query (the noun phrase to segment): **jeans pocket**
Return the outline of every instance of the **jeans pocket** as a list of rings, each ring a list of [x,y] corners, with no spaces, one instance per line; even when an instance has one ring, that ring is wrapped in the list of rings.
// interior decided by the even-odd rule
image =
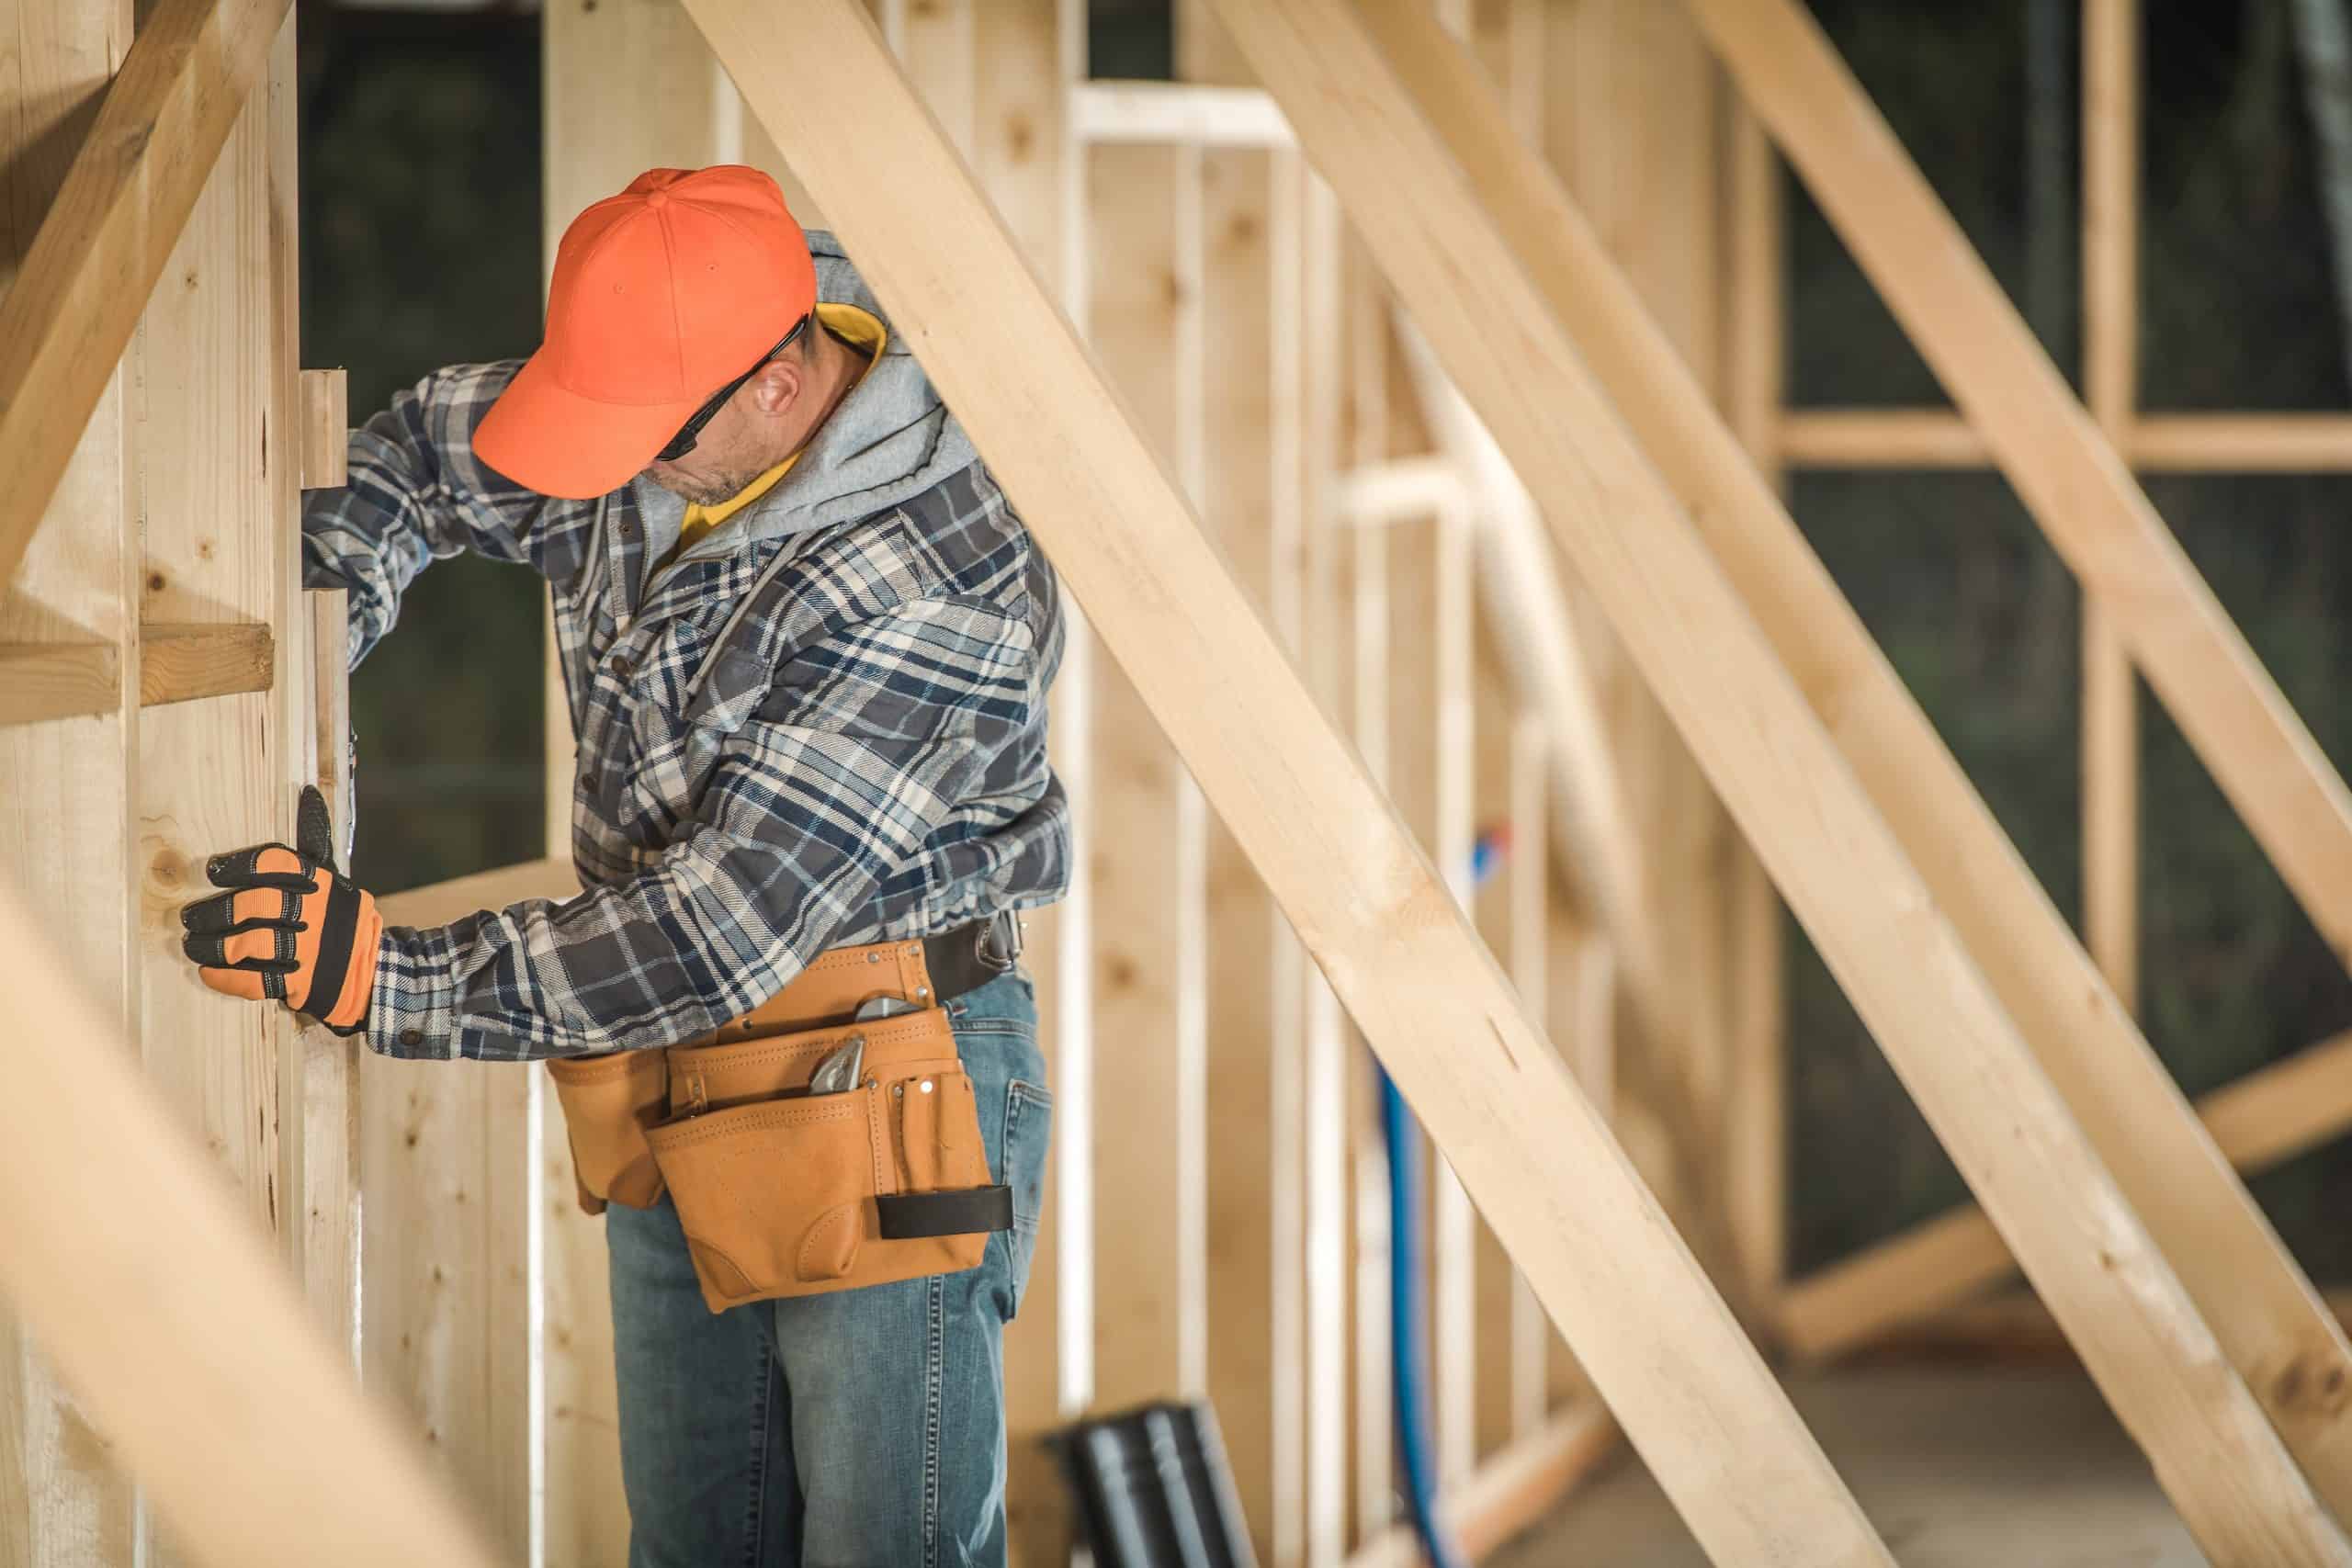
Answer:
[[[1053,1101],[1050,1092],[1042,1086],[1016,1078],[1009,1083],[1001,1145],[1005,1182],[1012,1190],[1013,1226],[1009,1239],[1012,1271],[1011,1308],[1006,1314],[1008,1321],[1016,1314],[1025,1291],[1042,1213],[1046,1168],[1048,1157]]]

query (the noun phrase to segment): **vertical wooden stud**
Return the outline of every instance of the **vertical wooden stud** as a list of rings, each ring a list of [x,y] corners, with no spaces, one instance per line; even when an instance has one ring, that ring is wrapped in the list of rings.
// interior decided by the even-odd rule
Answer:
[[[2118,450],[2127,450],[2137,403],[2137,299],[2140,6],[2137,0],[2085,0],[2083,46],[2083,211],[2085,392],[2091,416]],[[2084,929],[2086,946],[2123,1005],[2135,1010],[2138,988],[2139,693],[2133,668],[2110,617],[2095,598],[2084,596],[2082,728]]]
[[[96,1002],[103,1021],[134,1043],[141,1033],[140,873],[131,786],[139,739],[137,430],[130,403],[140,350],[136,341],[107,385],[16,573],[0,592],[0,641],[32,643],[78,639],[98,643],[118,659],[120,679],[107,712],[0,729],[0,863],[15,888],[42,890],[44,927],[82,994]],[[59,1380],[48,1357],[9,1308],[0,1304],[0,1562],[37,1568],[131,1563],[140,1538],[135,1483]],[[119,0],[22,0],[11,58],[13,117],[0,121],[0,284],[13,283],[17,268],[81,141],[81,130],[131,39],[131,6]]]
[[[1094,673],[1094,800],[1088,871],[1092,879],[1095,1065],[1094,1161],[1098,1191],[1119,1196],[1096,1213],[1095,1396],[1105,1407],[1200,1393],[1205,1385],[1205,1281],[1200,1256],[1204,1103],[1202,988],[1196,982],[1198,923],[1191,909],[1200,889],[1204,818],[1185,772],[1121,670],[1098,661]],[[1182,424],[1181,338],[1198,298],[1185,243],[1196,209],[1186,189],[1198,155],[1163,147],[1107,145],[1093,148],[1088,165],[1091,275],[1089,328],[1096,354],[1161,450],[1186,467]]]

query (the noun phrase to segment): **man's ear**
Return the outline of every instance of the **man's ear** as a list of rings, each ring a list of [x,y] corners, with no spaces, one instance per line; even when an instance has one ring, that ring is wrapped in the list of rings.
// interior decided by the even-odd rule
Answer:
[[[807,372],[803,367],[788,357],[780,357],[764,365],[745,387],[753,408],[763,416],[773,417],[787,412],[797,400],[805,383]]]

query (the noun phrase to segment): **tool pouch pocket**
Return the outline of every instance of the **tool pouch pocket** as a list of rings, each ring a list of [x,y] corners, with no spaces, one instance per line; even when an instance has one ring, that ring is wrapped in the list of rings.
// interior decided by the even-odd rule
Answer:
[[[585,1213],[601,1213],[610,1201],[638,1208],[650,1208],[662,1194],[663,1180],[645,1133],[667,1114],[666,1058],[662,1050],[645,1050],[574,1059],[552,1059],[546,1063],[563,1111],[572,1156],[578,1202]]]
[[[957,1057],[943,1010],[933,1010],[876,1025],[809,1032],[669,1053],[673,1117],[646,1134],[681,1221],[706,1302],[714,1313],[753,1300],[840,1291],[971,1269],[981,1263],[989,1233],[1012,1225],[1010,1188],[992,1185],[972,1084]],[[811,1070],[854,1038],[862,1043],[865,1070],[853,1089],[817,1095],[807,1090]]]

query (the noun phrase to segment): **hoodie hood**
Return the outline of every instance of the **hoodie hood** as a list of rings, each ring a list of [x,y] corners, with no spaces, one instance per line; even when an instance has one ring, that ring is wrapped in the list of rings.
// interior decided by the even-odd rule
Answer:
[[[816,266],[819,301],[852,305],[881,320],[888,333],[884,349],[816,433],[791,469],[771,491],[679,556],[681,560],[727,554],[752,543],[790,537],[886,512],[973,464],[978,454],[833,235],[825,231],[809,231],[807,236]],[[675,541],[686,505],[683,500],[640,475],[630,485],[645,526],[650,559],[660,560]]]

